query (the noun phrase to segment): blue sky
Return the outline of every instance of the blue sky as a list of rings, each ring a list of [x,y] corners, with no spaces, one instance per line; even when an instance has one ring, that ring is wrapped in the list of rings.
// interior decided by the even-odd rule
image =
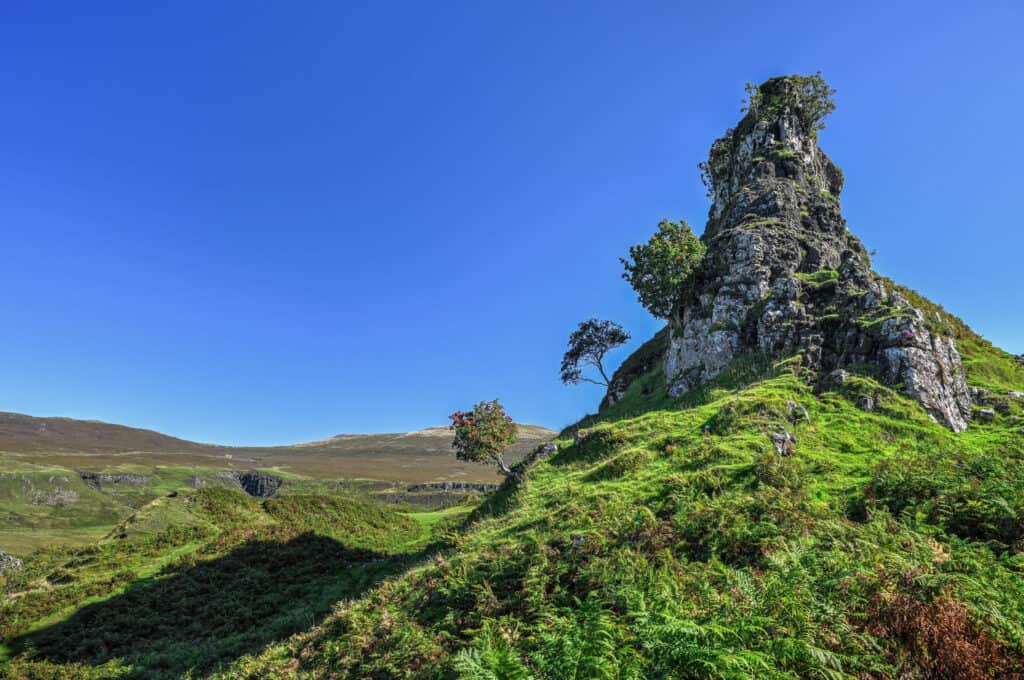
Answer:
[[[599,388],[560,386],[557,368],[568,332],[582,319],[595,315],[623,322],[639,344],[659,328],[620,278],[617,258],[650,234],[661,217],[685,218],[701,230],[709,207],[696,169],[713,140],[738,119],[744,83],[786,73],[822,71],[839,95],[821,145],[847,173],[842,207],[851,227],[876,254],[875,269],[929,295],[1008,351],[1024,352],[1021,112],[1024,108],[1024,11],[1019,3],[600,3],[104,3],[5,3],[0,12],[0,224],[3,228],[0,286],[0,410],[109,420],[219,443],[268,444],[312,439],[343,432],[402,431],[442,423],[454,409],[499,396],[518,420],[558,427],[597,407]]]

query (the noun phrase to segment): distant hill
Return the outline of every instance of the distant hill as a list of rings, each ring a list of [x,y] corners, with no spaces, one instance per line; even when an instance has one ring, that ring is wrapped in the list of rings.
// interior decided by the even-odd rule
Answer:
[[[193,442],[153,431],[97,421],[55,417],[40,417],[0,412],[0,457],[26,463],[51,465],[81,470],[98,470],[114,465],[175,465],[234,468],[276,468],[299,474],[324,478],[359,478],[416,483],[447,480],[494,481],[498,477],[490,467],[457,462],[450,447],[452,436],[446,427],[433,427],[414,432],[373,434],[341,434],[328,439],[275,447],[235,447]],[[539,426],[520,425],[520,438],[511,453],[515,461],[540,443],[553,437],[555,432]]]

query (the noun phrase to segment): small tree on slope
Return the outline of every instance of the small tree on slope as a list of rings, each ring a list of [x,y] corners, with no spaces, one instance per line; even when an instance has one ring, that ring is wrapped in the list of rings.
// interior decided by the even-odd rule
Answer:
[[[495,463],[502,474],[508,476],[513,475],[512,471],[503,460],[503,454],[517,439],[517,427],[498,400],[478,402],[470,412],[457,411],[450,416],[452,423],[449,428],[456,433],[452,446],[455,450],[457,459],[477,463]]]
[[[603,367],[603,359],[607,352],[627,342],[631,336],[618,324],[611,321],[593,318],[580,323],[578,327],[569,337],[567,350],[563,357],[561,367],[561,379],[564,384],[577,384],[581,382],[588,382],[606,387],[610,385],[610,379]],[[582,366],[593,366],[601,376],[600,381],[584,376]]]
[[[706,246],[693,232],[685,220],[677,223],[662,219],[658,226],[658,230],[647,243],[630,247],[630,259],[620,258],[625,270],[623,277],[635,290],[642,305],[656,317],[681,323],[680,313],[691,289],[693,278],[706,252]]]

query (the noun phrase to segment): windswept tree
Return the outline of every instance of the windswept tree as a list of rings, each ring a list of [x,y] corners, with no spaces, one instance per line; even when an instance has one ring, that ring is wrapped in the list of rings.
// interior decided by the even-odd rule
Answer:
[[[675,222],[663,220],[658,224],[658,230],[647,243],[632,246],[629,250],[630,258],[619,258],[625,269],[623,277],[636,291],[640,303],[655,317],[681,323],[682,308],[691,291],[694,278],[706,251],[705,245],[693,232],[685,221]]]
[[[503,475],[509,476],[514,473],[503,460],[503,454],[517,439],[517,426],[506,412],[498,400],[480,402],[474,405],[473,410],[468,412],[457,411],[449,417],[452,421],[449,429],[454,430],[455,436],[452,446],[459,460],[478,463],[494,463]]]
[[[569,337],[567,350],[563,357],[561,367],[561,379],[564,384],[577,384],[581,382],[587,382],[608,387],[611,382],[603,366],[603,360],[607,352],[626,343],[631,337],[619,324],[612,321],[592,318],[580,323],[578,327]],[[595,368],[602,378],[598,380],[583,375],[583,369],[586,365]]]

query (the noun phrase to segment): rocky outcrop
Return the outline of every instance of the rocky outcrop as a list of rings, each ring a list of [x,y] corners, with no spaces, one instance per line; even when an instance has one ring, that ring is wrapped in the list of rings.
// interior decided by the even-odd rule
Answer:
[[[0,576],[2,576],[5,572],[20,568],[24,565],[21,560],[0,550]]]
[[[56,487],[48,490],[36,490],[32,492],[31,501],[33,505],[60,507],[76,503],[81,499],[78,492],[69,488]]]
[[[492,491],[498,488],[497,484],[446,481],[437,483],[427,483],[415,484],[408,487],[406,492],[423,492],[436,491],[448,493],[455,492],[487,492]]]
[[[115,474],[87,472],[80,472],[79,475],[83,481],[98,488],[102,488],[103,484],[120,484],[136,486],[144,485],[146,482],[146,477],[138,474],[122,473]]]
[[[957,432],[966,429],[972,410],[960,357],[949,326],[937,312],[915,306],[909,293],[873,274],[865,247],[847,228],[838,203],[845,179],[837,166],[818,148],[816,131],[808,123],[792,80],[778,77],[760,86],[761,104],[712,145],[708,162],[703,166],[712,204],[703,238],[708,250],[691,299],[671,328],[662,364],[671,395],[678,396],[718,375],[735,357],[748,353],[782,356],[800,354],[803,365],[825,375],[838,368],[857,367],[873,371],[878,379],[917,400],[933,418]]]
[[[218,476],[226,480],[234,480],[248,495],[260,498],[270,498],[275,496],[285,480],[265,473],[253,471],[247,472],[232,471],[228,472],[218,473]]]

